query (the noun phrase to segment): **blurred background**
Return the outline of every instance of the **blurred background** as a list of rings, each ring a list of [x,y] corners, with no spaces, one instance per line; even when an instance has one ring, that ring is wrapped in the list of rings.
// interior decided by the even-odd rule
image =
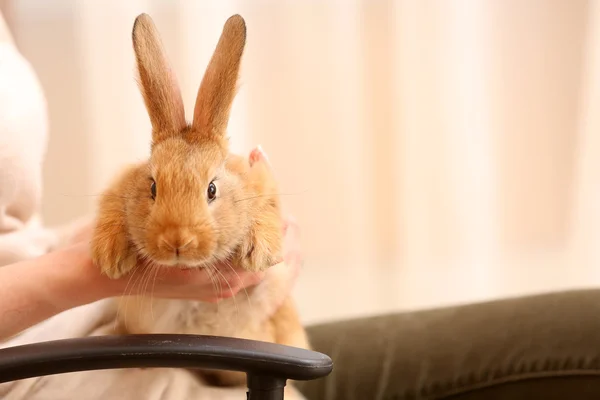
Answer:
[[[97,196],[123,165],[147,157],[151,127],[135,82],[131,30],[135,16],[144,11],[154,18],[179,79],[189,119],[198,86],[226,19],[237,12],[247,21],[248,40],[243,62],[241,89],[234,106],[230,128],[234,151],[244,153],[258,143],[267,151],[279,177],[285,207],[301,224],[306,262],[295,292],[304,321],[313,322],[398,310],[409,310],[568,288],[597,286],[600,279],[600,2],[551,0],[408,1],[380,0],[299,1],[69,0],[2,0],[0,5],[19,47],[39,76],[49,103],[50,139],[44,174],[44,217],[47,224],[62,223],[94,211]]]

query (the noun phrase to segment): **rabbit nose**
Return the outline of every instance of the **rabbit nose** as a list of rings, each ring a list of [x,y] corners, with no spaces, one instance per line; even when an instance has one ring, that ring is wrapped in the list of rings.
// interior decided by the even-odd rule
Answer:
[[[159,246],[175,252],[176,256],[179,256],[182,251],[191,246],[194,242],[194,237],[187,235],[183,235],[176,233],[166,234],[160,236],[159,242]]]

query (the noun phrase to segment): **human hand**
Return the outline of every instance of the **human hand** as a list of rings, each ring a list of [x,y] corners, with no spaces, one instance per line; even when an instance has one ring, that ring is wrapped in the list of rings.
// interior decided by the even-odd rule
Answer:
[[[132,273],[115,280],[110,279],[100,273],[100,269],[93,265],[89,253],[89,242],[94,225],[89,224],[81,227],[73,237],[77,239],[77,244],[65,250],[78,253],[82,263],[85,267],[83,271],[103,297],[109,297],[125,295],[151,295],[157,297],[196,300],[207,302],[214,302],[234,296],[241,290],[255,285],[261,282],[266,272],[258,273],[246,271],[225,262],[219,263],[208,268],[195,269],[191,268],[185,269],[155,266],[147,264],[141,264]],[[284,253],[283,260],[286,268],[292,268],[297,276],[302,262],[299,227],[293,218],[289,217],[284,220]]]

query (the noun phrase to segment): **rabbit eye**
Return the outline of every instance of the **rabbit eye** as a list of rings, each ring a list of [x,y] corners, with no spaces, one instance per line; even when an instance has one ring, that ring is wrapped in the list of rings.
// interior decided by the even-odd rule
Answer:
[[[213,201],[216,197],[217,191],[216,184],[215,186],[214,182],[210,182],[207,189],[207,197],[209,202]]]
[[[150,191],[151,189],[151,196],[153,200],[156,198],[156,184],[154,180],[152,180],[151,186]]]

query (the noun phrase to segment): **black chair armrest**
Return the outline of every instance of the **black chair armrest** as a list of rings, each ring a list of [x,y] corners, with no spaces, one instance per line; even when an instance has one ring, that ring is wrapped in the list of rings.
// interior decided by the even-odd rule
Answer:
[[[248,399],[267,400],[283,399],[283,389],[288,379],[297,380],[311,380],[326,376],[332,371],[333,363],[329,357],[321,353],[293,347],[264,342],[233,338],[193,335],[154,334],[143,335],[101,336],[43,342],[0,349],[0,383],[33,377],[81,371],[124,368],[159,368],[214,369],[244,372],[247,374],[248,392]]]

